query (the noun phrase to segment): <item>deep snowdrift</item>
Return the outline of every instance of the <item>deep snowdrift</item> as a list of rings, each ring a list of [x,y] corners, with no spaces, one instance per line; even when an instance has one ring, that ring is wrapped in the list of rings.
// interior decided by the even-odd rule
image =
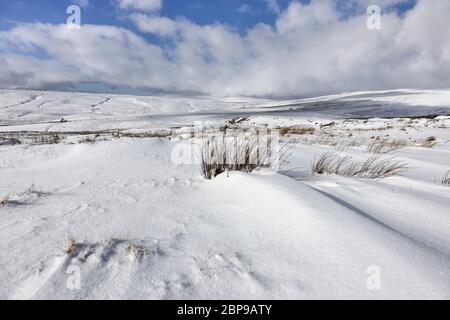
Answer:
[[[58,299],[135,298],[141,299],[298,298],[429,298],[450,299],[450,188],[438,183],[443,174],[450,169],[449,118],[416,119],[407,127],[402,119],[338,120],[341,115],[352,111],[346,109],[295,111],[269,106],[290,104],[285,102],[253,101],[254,115],[246,121],[249,125],[279,125],[308,124],[316,128],[315,134],[284,137],[294,146],[286,170],[276,174],[230,172],[208,182],[201,178],[198,166],[182,166],[172,163],[171,153],[175,145],[191,143],[181,137],[141,139],[112,138],[94,143],[76,143],[69,139],[57,144],[0,146],[0,198],[9,194],[9,204],[0,207],[0,297],[12,299]],[[59,93],[37,93],[35,100],[27,101],[36,93],[8,91],[0,94],[2,132],[22,130],[85,130],[187,126],[197,117],[223,124],[242,109],[242,102],[201,99],[177,98],[114,97],[92,111],[88,106],[99,99],[98,95]],[[397,158],[408,162],[408,167],[401,175],[381,180],[366,180],[334,176],[317,176],[310,173],[311,163],[316,155],[332,151],[363,158],[367,156],[366,145],[374,135],[406,140],[405,145],[393,153]],[[403,92],[386,102],[388,94],[364,95],[364,100],[384,101],[387,105],[384,116],[392,116],[393,101],[400,98],[411,114],[446,110],[443,92],[413,93]],[[379,271],[379,289],[367,285],[374,267]],[[430,135],[436,136],[436,145],[427,148],[420,144]],[[71,290],[70,281],[79,270],[80,289]],[[79,244],[71,256],[65,252],[71,238]],[[412,96],[419,98],[421,108],[416,107]],[[330,118],[335,119],[332,129],[328,129]],[[344,100],[355,100],[349,94]],[[69,122],[57,122],[62,117]]]

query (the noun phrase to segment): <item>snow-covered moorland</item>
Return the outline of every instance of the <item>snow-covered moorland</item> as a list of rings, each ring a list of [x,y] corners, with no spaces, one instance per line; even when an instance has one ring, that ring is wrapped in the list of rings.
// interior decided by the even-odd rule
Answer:
[[[0,91],[0,299],[98,299],[103,298],[136,299],[304,299],[329,298],[408,299],[429,298],[450,299],[450,187],[448,180],[450,165],[450,91],[399,90],[386,92],[361,92],[290,101],[229,97],[135,96],[34,91]],[[280,143],[289,147],[289,156],[278,171],[226,172],[210,180],[202,178],[199,164],[183,165],[174,161],[173,149],[191,144],[195,124],[200,122],[220,132],[226,127],[275,129],[281,134]],[[313,163],[325,154],[331,155],[335,161],[344,158],[347,166],[358,165],[373,156],[404,164],[396,174],[376,178],[312,172]]]

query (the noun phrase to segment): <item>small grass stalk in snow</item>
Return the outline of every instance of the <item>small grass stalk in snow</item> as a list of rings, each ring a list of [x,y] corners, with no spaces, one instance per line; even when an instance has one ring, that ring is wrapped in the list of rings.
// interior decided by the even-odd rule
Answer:
[[[148,254],[148,251],[142,246],[132,243],[131,242],[125,249],[126,253],[128,253],[131,260],[134,260],[138,262],[139,263],[141,262],[144,256]]]
[[[441,181],[441,182],[443,185],[447,185],[450,186],[450,169],[443,177]]]

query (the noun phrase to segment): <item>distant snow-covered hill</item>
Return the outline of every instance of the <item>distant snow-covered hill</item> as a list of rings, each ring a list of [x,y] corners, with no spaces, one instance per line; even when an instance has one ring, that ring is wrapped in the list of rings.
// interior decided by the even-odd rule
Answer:
[[[55,131],[117,129],[143,127],[162,127],[191,124],[197,121],[225,119],[240,115],[253,115],[288,116],[297,118],[320,117],[339,118],[424,116],[429,115],[450,115],[450,90],[400,90],[394,91],[349,93],[313,98],[280,101],[276,100],[239,97],[212,97],[150,96],[135,96],[100,94],[39,91],[22,91],[0,90],[0,130],[50,130]]]

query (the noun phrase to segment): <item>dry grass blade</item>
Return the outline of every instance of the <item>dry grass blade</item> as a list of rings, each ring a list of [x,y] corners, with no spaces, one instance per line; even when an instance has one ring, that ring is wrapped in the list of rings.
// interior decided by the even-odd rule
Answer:
[[[334,158],[333,154],[329,153],[322,155],[316,162],[316,158],[315,157],[312,166],[312,172],[318,174],[325,174],[325,173],[333,171],[332,169],[332,165]]]
[[[407,143],[403,140],[397,140],[379,139],[381,140],[376,140],[369,144],[368,148],[368,152],[370,153],[381,154],[385,154],[390,152],[401,148],[407,145]]]

